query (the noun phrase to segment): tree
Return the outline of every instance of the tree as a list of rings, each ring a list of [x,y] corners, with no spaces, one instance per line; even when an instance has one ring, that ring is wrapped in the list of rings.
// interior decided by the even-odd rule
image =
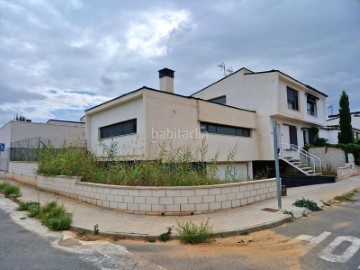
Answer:
[[[340,97],[339,104],[339,120],[340,132],[338,135],[338,143],[347,144],[352,143],[353,139],[352,127],[351,122],[351,115],[349,105],[349,98],[345,91],[343,91]]]

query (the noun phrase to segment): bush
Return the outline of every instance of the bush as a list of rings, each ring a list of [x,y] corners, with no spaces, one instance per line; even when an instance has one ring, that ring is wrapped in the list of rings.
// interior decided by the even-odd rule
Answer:
[[[29,212],[28,216],[36,218],[40,220],[42,224],[49,228],[51,230],[57,231],[69,229],[72,222],[72,214],[66,212],[66,210],[62,204],[60,207],[56,201],[52,201],[41,207],[37,204],[32,202],[32,204],[24,205],[24,209],[28,205],[28,210]],[[33,207],[29,207],[31,205]]]
[[[39,156],[39,164],[37,173],[44,175],[56,175],[81,176],[83,181],[105,184],[136,186],[187,186],[217,184],[232,182],[236,182],[233,178],[223,181],[216,178],[218,176],[209,176],[203,163],[194,161],[202,159],[198,157],[194,157],[191,151],[187,148],[179,148],[165,154],[159,154],[158,159],[146,161],[115,161],[113,155],[113,151],[111,151],[111,160],[105,161],[98,160],[95,155],[84,149],[69,148],[58,150],[48,146],[40,151]],[[232,173],[234,168],[230,168]]]
[[[211,226],[207,225],[209,220],[204,221],[206,222],[202,222],[199,226],[195,224],[190,221],[184,222],[186,223],[181,223],[177,221],[177,226],[176,230],[179,234],[179,239],[181,243],[184,243],[195,244],[207,242],[209,241],[211,236],[212,230]]]
[[[0,184],[0,190],[2,190],[5,196],[5,197],[10,198],[16,198],[21,196],[21,192],[19,187],[8,183],[4,183]]]
[[[306,208],[312,211],[318,211],[322,210],[317,204],[317,203],[311,200],[309,200],[304,198],[299,200],[292,204],[297,207],[301,207]]]
[[[40,207],[40,203],[38,202],[29,201],[27,202],[20,202],[19,206],[15,209],[18,211],[29,211],[33,208],[38,208]]]

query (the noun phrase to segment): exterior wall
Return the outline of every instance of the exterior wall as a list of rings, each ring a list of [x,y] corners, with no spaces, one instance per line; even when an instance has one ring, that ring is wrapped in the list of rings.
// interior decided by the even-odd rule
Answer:
[[[81,122],[69,121],[63,120],[51,119],[47,121],[47,124],[61,125],[72,126],[81,127],[85,127],[85,122]]]
[[[249,74],[245,75],[247,69],[243,69],[208,87],[202,91],[193,95],[195,97],[207,100],[221,96],[226,95],[226,104],[235,107],[250,110],[256,110],[257,116],[259,117],[277,114],[278,108],[277,90],[278,80],[278,76],[276,73],[258,74]]]
[[[71,126],[63,125],[58,125],[42,123],[37,123],[17,121],[10,121],[11,129],[11,143],[16,141],[33,137],[41,137],[41,140],[46,144],[49,140],[53,146],[57,148],[60,148],[64,146],[70,146],[83,147],[86,145],[85,136],[85,131],[84,127]]]
[[[227,105],[250,110],[256,110],[256,124],[258,160],[273,160],[273,154],[272,121],[277,121],[280,125],[280,135],[279,142],[290,143],[288,128],[284,125],[291,125],[297,127],[298,143],[299,147],[304,147],[303,133],[302,129],[314,126],[320,126],[325,124],[326,104],[326,98],[319,94],[308,89],[291,79],[276,72],[252,74],[247,72],[245,68],[231,75],[199,92],[194,94],[194,96],[206,100],[225,95],[227,100]],[[288,109],[287,96],[287,86],[290,86],[299,92],[299,111]],[[306,93],[310,93],[320,99],[317,102],[317,117],[307,115]]]
[[[22,175],[30,176],[34,176],[36,175],[36,171],[38,167],[38,163],[36,162],[15,162],[11,161],[13,162],[9,162],[9,170],[7,170],[11,173],[14,173]]]
[[[321,126],[325,125],[326,121],[326,99],[321,95],[311,91],[301,85],[293,82],[284,78],[279,80],[278,89],[278,93],[279,105],[278,112],[279,114],[295,120],[312,123]],[[288,86],[299,92],[298,93],[299,110],[293,110],[288,108],[287,95],[287,86]],[[317,116],[308,115],[307,110],[307,93],[308,93],[319,98],[317,101]]]
[[[10,153],[9,151],[11,139],[11,122],[7,123],[7,124],[0,128],[0,143],[4,143],[5,145],[5,151],[1,151],[0,154],[0,171],[7,171],[9,165],[8,165]]]
[[[256,181],[217,185],[186,187],[137,187],[104,185],[79,182],[77,178],[54,177],[49,177],[37,176],[37,186],[42,189],[47,190],[96,205],[129,213],[153,215],[185,215],[200,214],[224,210],[247,205],[256,202],[276,197],[276,179],[272,179]]]
[[[165,95],[160,92],[149,91],[145,93],[146,126],[148,153],[156,155],[159,151],[159,145],[174,149],[181,147],[189,147],[198,160],[203,160],[199,155],[199,151],[204,145],[208,146],[203,161],[211,161],[217,156],[217,161],[227,161],[229,153],[233,149],[237,149],[234,160],[239,161],[250,161],[258,158],[257,143],[257,135],[255,119],[255,113],[236,109],[216,104],[194,99],[189,99],[173,95]],[[248,128],[252,129],[252,133],[251,137],[232,136],[226,135],[206,133],[201,133],[200,128],[200,122],[207,122]],[[173,133],[163,137],[159,135],[165,134],[167,130]]]
[[[345,166],[337,168],[337,178],[339,179],[343,179],[356,175],[360,174],[358,173],[360,172],[356,169],[351,169],[351,166],[349,164],[345,164]]]
[[[334,169],[344,166],[346,162],[346,158],[345,153],[342,149],[329,147],[328,148],[324,147],[311,147],[309,150],[310,153],[313,154],[318,157],[321,158],[322,162],[322,166],[325,167],[329,165]]]
[[[339,130],[337,129],[325,130],[327,129],[320,129],[319,132],[319,137],[328,139],[327,140],[327,143],[332,144],[337,144],[338,142],[338,136]]]
[[[99,145],[100,139],[99,132],[99,128],[124,121],[125,121],[137,118],[137,130],[136,134],[132,134],[120,136],[116,136],[111,138],[102,139],[102,143],[109,145],[113,142],[118,143],[117,156],[120,158],[142,157],[145,151],[146,139],[145,123],[144,104],[142,96],[142,92],[141,94],[123,104],[117,106],[113,106],[97,113],[86,113],[86,119],[87,149],[99,156],[99,157],[106,156],[103,147]]]

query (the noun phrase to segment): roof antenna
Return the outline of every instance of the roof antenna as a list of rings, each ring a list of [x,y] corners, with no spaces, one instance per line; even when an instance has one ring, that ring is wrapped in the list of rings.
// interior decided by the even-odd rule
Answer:
[[[218,67],[223,71],[224,75],[224,77],[228,76],[229,74],[233,73],[233,69],[232,67],[226,68],[225,64],[226,63],[222,62],[216,66]]]
[[[326,108],[329,108],[331,113],[330,115],[333,115],[333,105],[330,105]]]

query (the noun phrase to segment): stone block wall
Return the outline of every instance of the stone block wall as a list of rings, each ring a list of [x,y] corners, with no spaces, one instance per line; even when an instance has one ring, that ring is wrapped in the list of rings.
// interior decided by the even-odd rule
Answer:
[[[129,213],[153,215],[188,215],[208,213],[247,205],[255,202],[273,198],[276,196],[276,179],[272,179],[217,185],[185,187],[139,187],[108,185],[82,182],[77,178],[63,177],[59,176],[53,177],[49,177],[37,176],[37,187],[57,193],[62,195],[106,208],[113,209]]]
[[[311,147],[309,150],[310,153],[318,157],[322,160],[322,166],[325,167],[329,165],[334,169],[344,166],[346,162],[346,158],[345,153],[342,149],[329,147],[328,148],[324,147]]]

